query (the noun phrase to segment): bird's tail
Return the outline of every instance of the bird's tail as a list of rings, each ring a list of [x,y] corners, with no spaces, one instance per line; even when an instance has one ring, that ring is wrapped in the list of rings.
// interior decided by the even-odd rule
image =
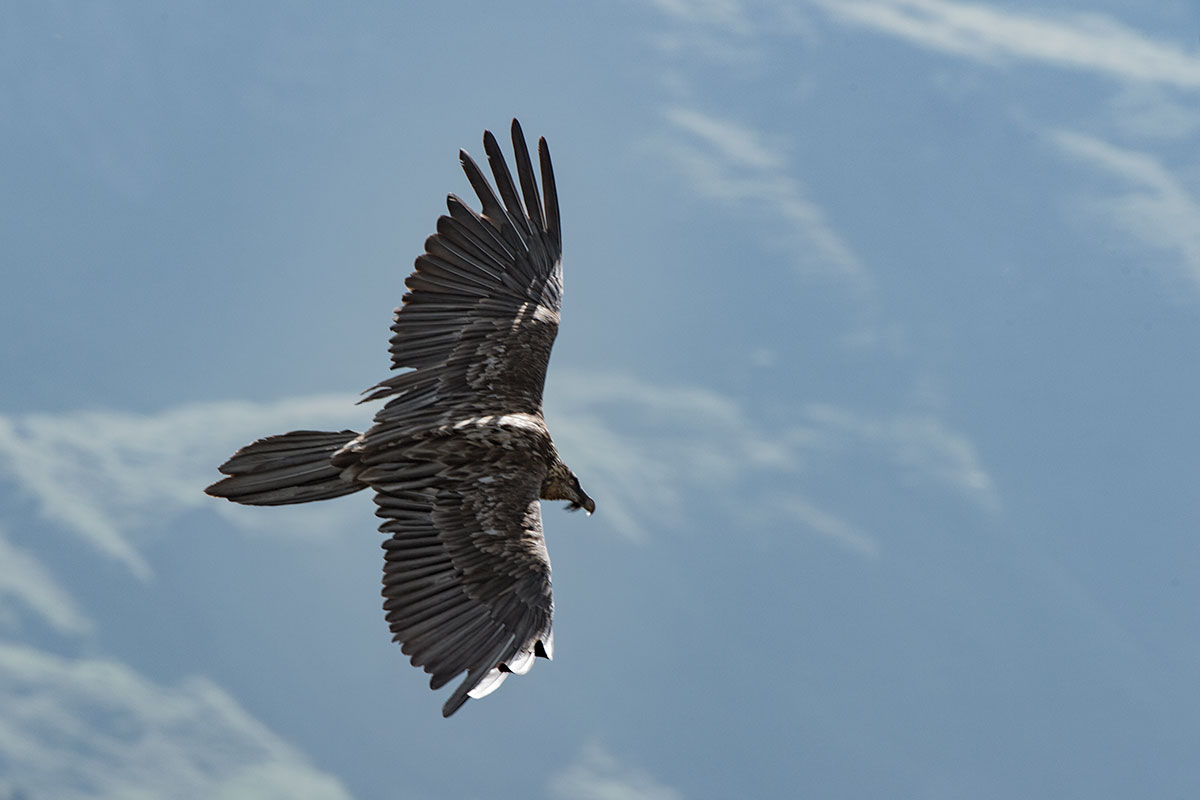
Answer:
[[[366,484],[343,477],[343,469],[331,465],[331,456],[359,435],[355,431],[337,432],[298,431],[259,440],[237,451],[219,470],[228,477],[206,488],[207,494],[247,505],[283,505],[328,499],[352,493],[365,488]]]

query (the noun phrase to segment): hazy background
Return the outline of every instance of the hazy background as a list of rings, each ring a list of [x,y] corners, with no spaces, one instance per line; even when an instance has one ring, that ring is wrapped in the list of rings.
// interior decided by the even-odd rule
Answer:
[[[592,3],[261,3],[7,2],[0,11],[0,366],[0,798],[547,798],[551,800],[679,800],[683,798],[1194,798],[1200,793],[1200,7],[1193,0],[969,3],[946,0],[630,0]],[[223,458],[258,435],[367,424],[355,394],[386,375],[389,315],[449,191],[470,195],[456,155],[515,117],[552,144],[565,228],[566,311],[547,386],[547,415],[561,452],[599,504],[594,518],[544,509],[558,603],[555,658],[445,721],[422,673],[391,643],[379,605],[380,538],[367,496],[286,510],[239,508],[202,495]]]

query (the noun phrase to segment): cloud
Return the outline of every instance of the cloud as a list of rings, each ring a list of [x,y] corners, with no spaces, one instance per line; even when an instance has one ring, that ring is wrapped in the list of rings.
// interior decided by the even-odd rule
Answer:
[[[683,795],[677,790],[661,783],[644,771],[623,766],[599,744],[593,744],[586,747],[574,763],[552,777],[549,783],[549,796],[555,800],[682,800]]]
[[[786,232],[778,241],[805,271],[833,273],[862,288],[870,284],[860,260],[827,220],[822,209],[806,197],[800,184],[785,173],[786,159],[767,145],[760,134],[734,121],[713,116],[693,108],[678,105],[665,108],[664,116],[674,129],[674,134],[660,147],[700,194],[741,212],[751,214]]]
[[[882,417],[863,414],[850,409],[829,404],[814,403],[805,407],[800,418],[805,423],[789,434],[814,452],[873,452],[893,466],[903,481],[953,490],[986,510],[993,511],[999,509],[999,499],[995,487],[968,438],[950,430],[935,416],[904,413]]]
[[[1064,130],[1050,132],[1050,139],[1063,153],[1118,179],[1128,187],[1128,191],[1114,196],[1088,201],[1096,210],[1111,219],[1114,224],[1151,246],[1178,254],[1184,274],[1196,287],[1200,287],[1200,203],[1167,168],[1153,156],[1142,152],[1124,149],[1087,135]]]
[[[740,68],[761,63],[764,55],[761,36],[762,22],[751,18],[748,7],[738,0],[652,0],[651,4],[664,16],[666,24],[662,30],[647,35],[659,52],[670,59],[698,57],[701,61],[718,64],[728,68]],[[667,82],[681,78],[677,73],[667,72]]]
[[[13,544],[6,538],[4,530],[0,527],[0,621],[14,616],[10,603],[15,601],[59,632],[66,634],[82,634],[91,631],[91,622],[76,606],[69,593],[58,584],[45,568],[34,556]]]
[[[999,509],[998,493],[969,440],[926,413],[874,416],[832,404],[810,404],[800,409],[792,425],[780,430],[766,427],[733,399],[704,388],[655,384],[626,375],[568,372],[556,381],[548,415],[561,452],[598,500],[598,510],[634,540],[646,536],[648,527],[672,527],[688,517],[684,501],[699,498],[733,516],[744,517],[747,507],[759,508],[766,515],[785,518],[859,556],[874,557],[882,550],[878,541],[835,511],[795,490],[804,474],[853,475],[867,462],[898,482],[954,492],[988,513]]]
[[[233,699],[212,683],[195,677],[172,689],[154,684],[120,663],[99,659],[65,659],[28,647],[0,642],[0,789],[6,797],[21,792],[30,797],[63,800],[149,798],[250,800],[348,800],[350,795],[337,779],[314,768],[299,752],[248,715]]]
[[[585,483],[603,513],[620,532],[637,541],[645,536],[648,527],[670,526],[687,517],[685,500],[698,490],[708,495],[715,489],[728,493],[732,487],[752,484],[759,476],[791,468],[792,453],[775,445],[768,433],[759,429],[735,402],[713,391],[698,387],[655,385],[625,374],[564,372],[556,379],[547,415],[560,452]]]
[[[1173,96],[1179,93],[1155,85],[1132,84],[1123,88],[1114,98],[1111,105],[1113,122],[1119,130],[1128,135],[1160,140],[1180,140],[1195,137],[1200,131],[1200,110],[1194,100],[1190,102],[1180,102]]]
[[[729,33],[744,35],[751,33],[753,28],[742,3],[737,0],[651,0],[663,13],[681,23],[715,27]]]
[[[993,64],[1009,59],[1032,61],[1104,75],[1124,81],[1142,81],[1163,84],[1190,90],[1200,89],[1200,55],[1173,43],[1156,40],[1101,14],[1061,14],[1053,16],[1012,12],[984,4],[949,2],[945,0],[812,0],[838,22],[870,28],[906,40],[918,46]]]
[[[881,549],[880,543],[874,538],[861,532],[852,525],[835,515],[818,507],[808,500],[799,496],[788,496],[780,500],[782,507],[795,519],[817,534],[827,537],[844,548],[866,557],[877,557]]]
[[[670,32],[656,39],[665,51],[676,52],[690,49],[715,62],[757,60],[761,58],[765,41],[780,34],[808,39],[814,35],[806,13],[794,3],[746,2],[742,0],[651,0],[651,4],[661,12],[670,26]]]
[[[783,166],[783,159],[763,146],[755,133],[735,123],[706,115],[696,110],[680,107],[672,107],[663,112],[667,119],[681,129],[694,135],[735,165],[756,169],[769,170],[777,169]]]
[[[369,419],[368,412],[354,408],[355,396],[334,395],[310,397],[265,404],[234,402],[181,406],[159,414],[144,415],[104,411],[87,411],[0,418],[0,472],[7,473],[36,502],[42,516],[76,533],[99,552],[125,565],[136,577],[147,579],[152,572],[128,534],[150,521],[165,519],[183,510],[215,502],[203,495],[203,487],[218,477],[215,468],[238,447],[260,437],[301,427],[342,427]]]
[[[632,540],[643,539],[651,529],[674,528],[689,518],[691,503],[740,518],[751,505],[774,517],[781,515],[855,553],[875,556],[879,546],[854,524],[793,489],[805,469],[832,473],[866,461],[898,479],[962,493],[988,508],[995,507],[995,491],[967,439],[946,429],[933,417],[899,415],[878,419],[834,405],[809,405],[786,430],[766,426],[738,401],[703,387],[665,385],[618,373],[560,372],[548,398],[548,418],[561,453],[597,499],[603,519]],[[338,530],[333,522],[348,506],[316,504],[258,514],[209,499],[201,492],[232,449],[265,434],[299,428],[361,427],[370,412],[352,407],[350,396],[295,397],[271,403],[217,403],[188,405],[149,415],[87,412],[0,418],[0,461],[46,516],[144,577],[151,572],[138,550],[139,539],[165,527],[171,516],[206,505],[241,527],[265,525],[294,537],[297,529]],[[38,579],[41,595],[26,585],[20,596],[63,625],[73,612],[50,582]]]

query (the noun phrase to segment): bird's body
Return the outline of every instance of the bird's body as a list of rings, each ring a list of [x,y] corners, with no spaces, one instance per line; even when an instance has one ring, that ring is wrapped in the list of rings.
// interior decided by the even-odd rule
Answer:
[[[436,690],[466,670],[467,676],[442,708],[448,717],[470,697],[480,697],[495,689],[509,673],[524,674],[536,656],[551,657],[553,604],[549,563],[542,531],[539,499],[569,501],[569,508],[594,511],[594,504],[558,455],[542,415],[542,388],[562,306],[561,236],[556,189],[545,140],[538,142],[545,201],[540,198],[521,128],[514,119],[512,131],[521,197],[490,131],[483,138],[499,197],[467,153],[460,152],[461,163],[483,206],[480,216],[454,195],[406,283],[409,290],[395,316],[391,346],[393,367],[409,369],[374,386],[366,400],[389,399],[365,433],[299,431],[260,440],[238,451],[220,470],[229,477],[208,488],[208,493],[245,504],[268,505],[308,502],[373,489],[385,540],[384,606],[392,633],[414,665],[425,667]]]

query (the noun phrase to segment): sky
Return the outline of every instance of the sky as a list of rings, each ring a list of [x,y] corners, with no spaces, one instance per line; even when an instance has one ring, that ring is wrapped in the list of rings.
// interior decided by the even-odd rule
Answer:
[[[0,238],[4,250],[0,334],[0,800],[201,798],[659,800],[710,798],[1189,798],[1200,796],[1200,369],[1200,7],[1193,0],[1029,2],[941,0],[621,0],[587,3],[132,3],[8,2],[0,12]],[[552,149],[564,225],[566,305],[546,387],[546,417],[561,453],[598,505],[594,517],[543,509],[556,587],[555,657],[445,720],[439,695],[391,642],[380,606],[381,536],[366,496],[279,509],[238,507],[203,495],[220,462],[249,440],[294,429],[360,429],[371,420],[357,393],[387,376],[390,313],[450,191],[471,196],[456,156],[516,117]]]

